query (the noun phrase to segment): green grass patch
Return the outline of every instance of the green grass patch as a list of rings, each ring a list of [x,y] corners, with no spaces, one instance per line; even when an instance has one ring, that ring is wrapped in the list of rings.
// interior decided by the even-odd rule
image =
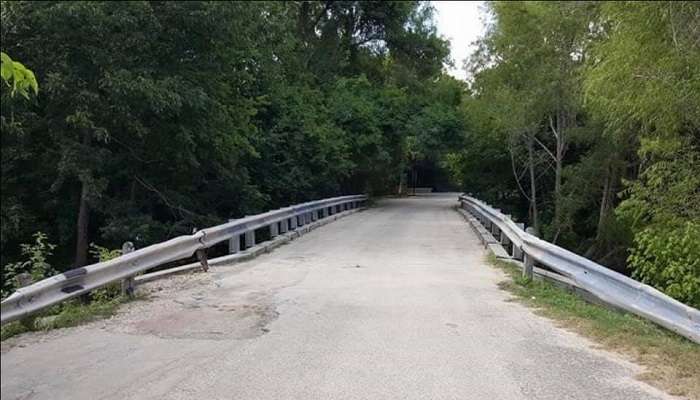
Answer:
[[[500,284],[501,288],[513,294],[518,301],[537,310],[537,314],[556,320],[561,327],[572,330],[596,341],[605,348],[628,356],[647,369],[639,378],[664,390],[673,395],[682,396],[695,400],[700,400],[700,346],[651,322],[642,319],[634,315],[613,310],[587,302],[578,296],[545,281],[524,279],[520,268],[512,263],[496,259],[493,255],[489,255],[488,262],[504,271],[511,278]]]
[[[68,301],[36,316],[26,318],[22,320],[11,322],[3,326],[0,330],[0,340],[4,340],[22,333],[34,331],[44,331],[55,329],[75,326],[96,320],[108,318],[116,313],[119,306],[131,299],[121,296],[119,296],[108,300],[94,301],[87,304],[82,303],[76,299]]]

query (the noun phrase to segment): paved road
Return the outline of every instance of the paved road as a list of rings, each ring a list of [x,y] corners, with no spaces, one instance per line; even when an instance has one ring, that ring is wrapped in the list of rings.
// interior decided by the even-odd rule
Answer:
[[[211,273],[177,277],[152,283],[150,300],[129,304],[117,317],[81,327],[30,335],[2,343],[2,399],[490,399],[498,400],[521,399],[661,399],[669,397],[634,379],[640,368],[611,354],[594,348],[593,344],[559,328],[509,299],[496,285],[504,276],[484,263],[484,252],[466,222],[452,209],[456,196],[428,196],[416,198],[383,201],[375,208],[341,219],[255,260],[234,266],[216,268]]]

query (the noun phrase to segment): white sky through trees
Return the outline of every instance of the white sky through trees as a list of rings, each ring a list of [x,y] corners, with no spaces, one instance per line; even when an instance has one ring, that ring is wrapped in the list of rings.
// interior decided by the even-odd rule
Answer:
[[[438,31],[441,35],[450,40],[451,44],[451,57],[454,62],[454,67],[448,68],[448,73],[457,78],[465,80],[468,77],[464,67],[464,60],[473,52],[475,48],[472,44],[478,37],[484,33],[485,24],[484,19],[485,15],[481,10],[483,7],[483,1],[431,1],[436,10],[435,18]]]

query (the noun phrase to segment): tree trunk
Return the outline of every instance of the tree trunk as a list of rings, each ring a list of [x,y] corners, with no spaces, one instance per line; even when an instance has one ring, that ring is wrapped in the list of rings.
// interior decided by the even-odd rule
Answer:
[[[609,208],[609,195],[611,182],[610,171],[609,165],[606,169],[600,207],[599,214],[598,224],[597,225],[596,240],[600,239],[604,222]]]
[[[613,207],[614,198],[616,194],[619,173],[615,163],[607,165],[602,196],[596,235],[596,241],[602,236],[604,224],[606,219]],[[616,155],[612,157],[618,157]]]
[[[528,148],[528,165],[530,177],[530,220],[535,231],[539,233],[539,222],[537,204],[537,197],[536,189],[534,161],[533,152],[534,152],[533,145],[533,140],[532,136],[528,136],[527,146]]]
[[[80,267],[85,265],[87,260],[88,242],[89,206],[87,200],[87,191],[86,184],[82,183],[79,209],[77,223],[76,251],[75,258],[75,268]]]
[[[75,264],[76,268],[86,265],[88,252],[88,245],[89,205],[87,200],[88,196],[88,189],[86,183],[81,181],[81,191],[76,231],[76,241]],[[82,143],[84,147],[83,151],[87,151],[90,143],[90,133],[87,131],[82,131]]]
[[[405,170],[402,169],[400,173],[400,177],[398,189],[398,195],[403,195],[404,193],[404,188],[406,184],[406,175]]]
[[[567,121],[568,117],[562,111],[558,111],[556,119],[556,130],[552,127],[556,142],[555,157],[555,175],[554,204],[554,220],[555,232],[552,239],[552,243],[556,243],[558,237],[561,232],[562,223],[561,218],[561,197],[563,160],[566,150],[566,141],[565,130],[567,126]]]

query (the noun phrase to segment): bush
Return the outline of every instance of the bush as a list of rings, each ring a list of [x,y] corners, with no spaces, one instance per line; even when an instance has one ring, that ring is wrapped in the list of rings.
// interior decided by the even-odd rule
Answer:
[[[90,296],[91,300],[98,303],[107,303],[121,296],[121,285],[119,282],[110,284],[98,289],[91,291]],[[123,253],[118,249],[111,250],[107,248],[91,243],[90,246],[90,253],[101,262],[107,261],[120,256]]]
[[[666,229],[658,227],[648,227],[635,235],[634,244],[630,251],[628,262],[633,271],[634,277],[661,290],[672,297],[696,308],[700,308],[700,221],[688,221],[678,224],[677,228]]]
[[[56,245],[49,243],[47,235],[41,232],[37,232],[33,235],[34,239],[34,243],[30,244],[22,244],[21,249],[22,255],[27,257],[27,260],[14,263],[6,264],[3,268],[2,299],[12,294],[18,287],[17,276],[23,273],[29,273],[33,281],[37,281],[56,274],[58,272],[51,266],[47,260],[51,256]]]

